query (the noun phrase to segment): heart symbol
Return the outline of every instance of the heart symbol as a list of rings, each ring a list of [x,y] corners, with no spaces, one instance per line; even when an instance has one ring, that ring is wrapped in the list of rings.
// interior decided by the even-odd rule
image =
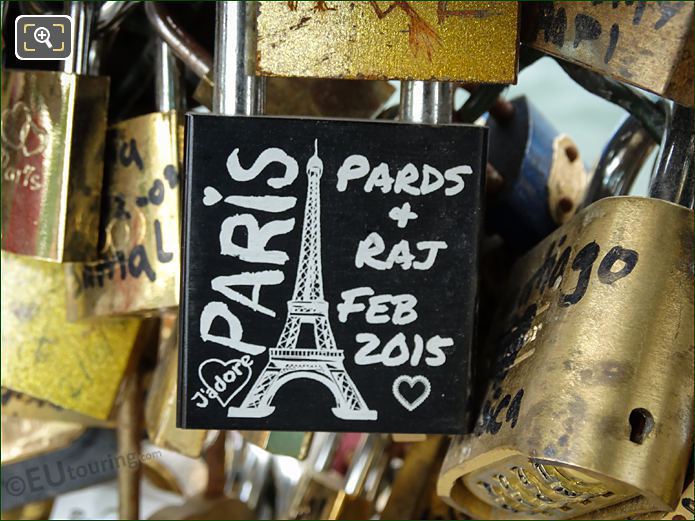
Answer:
[[[2,115],[2,141],[5,146],[14,150],[21,150],[23,144],[22,137],[26,138],[26,128],[31,116],[28,106],[24,102],[20,101],[10,108],[3,110]]]
[[[5,146],[14,150],[21,150],[24,156],[28,157],[42,153],[46,149],[47,131],[33,120],[30,108],[23,101],[19,101],[10,108],[6,109],[2,112],[2,141]],[[29,143],[33,140],[33,148],[29,149]],[[33,134],[34,140],[30,139]]]
[[[417,375],[413,377],[406,375],[401,375],[393,382],[392,391],[394,396],[403,407],[410,411],[414,410],[426,400],[431,391],[431,386],[429,381],[425,376]],[[423,388],[421,393],[412,401],[404,397],[401,391],[402,384],[407,384],[412,392],[416,384],[422,384]]]
[[[211,206],[217,203],[222,199],[222,195],[215,188],[210,186],[206,186],[204,190],[203,204],[207,206]]]
[[[207,388],[209,392],[208,396],[215,397],[224,408],[246,385],[251,377],[251,367],[252,363],[251,359],[248,355],[239,359],[235,359],[224,362],[218,359],[208,359],[200,365],[198,371],[200,380]]]

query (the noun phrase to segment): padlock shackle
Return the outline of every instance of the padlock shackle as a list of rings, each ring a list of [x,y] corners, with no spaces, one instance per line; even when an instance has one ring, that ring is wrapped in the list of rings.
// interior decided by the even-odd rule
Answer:
[[[387,439],[385,435],[378,433],[365,434],[355,450],[345,477],[345,483],[343,488],[346,493],[353,496],[359,495],[363,492],[370,470],[377,464],[384,452],[387,444]]]
[[[66,11],[72,18],[73,30],[72,54],[62,62],[62,71],[68,73],[88,75],[90,72],[89,54],[91,40],[97,20],[99,11],[98,6],[95,2],[81,1],[67,2]]]
[[[214,62],[215,71],[214,75],[213,112],[228,115],[248,115],[259,114],[263,112],[265,100],[265,79],[255,75],[256,46],[256,1],[221,1],[217,2]]]
[[[171,48],[165,41],[160,38],[156,38],[155,49],[155,99],[157,111],[162,112],[176,111],[182,114],[184,107],[184,98],[183,93],[184,89],[181,83],[181,72],[175,56]]]
[[[642,167],[656,145],[650,133],[636,117],[628,114],[619,125],[603,149],[593,174],[582,204],[585,207],[596,201],[605,197],[627,195]]]
[[[406,122],[419,123],[436,125],[451,124],[453,115],[453,96],[454,90],[452,82],[423,81],[401,81],[399,120]]]
[[[136,7],[140,3],[133,1],[119,1],[110,0],[102,2],[101,7],[100,6],[97,27],[99,32],[109,31],[119,25],[132,8]]]
[[[694,115],[694,109],[674,103],[671,110],[667,112],[665,129],[656,163],[655,171],[650,181],[649,192],[650,197],[669,201],[692,209],[694,201],[695,175],[693,171],[694,165],[693,157],[695,152]]]
[[[170,14],[166,6],[159,2],[145,2],[145,11],[148,19],[159,36],[170,48],[173,53],[199,78],[206,77],[213,64],[213,59],[209,52],[186,32],[181,27]]]

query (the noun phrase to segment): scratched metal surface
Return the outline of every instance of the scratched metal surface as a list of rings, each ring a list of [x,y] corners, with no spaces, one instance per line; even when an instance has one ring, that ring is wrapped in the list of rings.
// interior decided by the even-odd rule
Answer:
[[[695,7],[691,2],[537,2],[524,7],[524,42],[542,51],[585,66],[591,69],[674,100],[690,107],[693,103],[693,19]]]
[[[122,378],[136,342],[141,323],[139,319],[109,319],[68,323],[66,319],[65,304],[66,287],[63,266],[11,254],[2,251],[2,313],[1,336],[2,385],[11,389],[26,393],[80,413],[104,419],[109,416]]]
[[[491,339],[501,352],[475,434],[456,438],[448,452],[439,481],[439,492],[479,519],[513,514],[542,517],[545,510],[554,518],[574,517],[640,495],[647,497],[655,511],[674,508],[679,498],[692,443],[693,397],[693,279],[692,275],[693,211],[670,203],[642,198],[622,197],[604,199],[579,212],[571,222],[561,227],[518,262],[510,278],[513,283]],[[553,501],[548,505],[518,502],[509,496],[524,483],[518,468]],[[656,422],[643,445],[631,440],[630,415],[637,409],[648,410]],[[556,481],[577,492],[576,496],[553,492],[551,485]],[[534,464],[543,465],[552,478],[541,478]],[[507,493],[497,475],[503,475],[511,487]],[[557,467],[565,477],[553,479]],[[510,509],[501,511],[505,498]]]
[[[518,2],[303,2],[262,2],[258,19],[258,57],[257,72],[262,75],[361,79],[430,79],[473,82],[512,83],[516,81]]]
[[[144,115],[113,125],[108,132],[104,182],[107,205],[100,232],[99,261],[87,263],[71,264],[66,268],[68,319],[73,320],[87,317],[143,313],[176,306],[178,302],[180,264],[180,202],[179,189],[180,183],[177,140],[177,116],[175,112]]]

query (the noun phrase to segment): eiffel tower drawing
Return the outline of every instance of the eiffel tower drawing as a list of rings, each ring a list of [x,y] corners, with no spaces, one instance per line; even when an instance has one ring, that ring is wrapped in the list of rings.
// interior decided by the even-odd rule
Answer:
[[[330,390],[336,402],[332,410],[335,416],[342,419],[377,420],[377,411],[370,410],[344,367],[344,352],[337,347],[328,317],[328,304],[324,298],[321,261],[320,180],[323,170],[323,162],[318,156],[318,140],[314,140],[315,150],[306,167],[308,183],[299,262],[292,300],[288,302],[288,314],[276,347],[269,349],[269,361],[240,406],[228,408],[228,417],[266,417],[276,409],[271,403],[275,395],[284,384],[297,379],[310,379],[320,382]],[[298,346],[299,334],[302,324],[310,324],[313,329],[315,345],[310,347]]]

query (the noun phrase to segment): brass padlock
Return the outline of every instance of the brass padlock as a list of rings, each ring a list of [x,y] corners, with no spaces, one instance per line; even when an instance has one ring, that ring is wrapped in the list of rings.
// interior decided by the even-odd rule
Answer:
[[[520,260],[513,272],[505,306],[501,310],[496,333],[491,337],[497,360],[490,377],[491,383],[474,434],[455,438],[447,453],[438,482],[438,491],[448,502],[476,518],[575,518],[642,497],[654,512],[672,510],[679,498],[693,439],[693,221],[691,185],[693,144],[692,111],[676,107],[673,122],[662,143],[657,172],[649,194],[682,202],[685,207],[662,200],[632,197],[605,198],[584,209]]]
[[[385,81],[353,80],[319,80],[312,78],[289,78],[276,77],[268,79],[266,90],[265,113],[273,115],[295,115],[364,118],[372,117],[392,95],[394,88]],[[170,44],[177,55],[200,80],[193,94],[194,100],[208,108],[212,107],[214,80],[212,76],[212,56],[182,28],[163,3],[155,2],[147,2],[144,8],[153,27],[160,37]]]
[[[92,260],[96,257],[103,167],[103,157],[109,84],[109,78],[88,75],[86,63],[89,52],[90,30],[95,7],[88,2],[73,2],[79,5],[72,15],[75,23],[72,60],[66,60],[64,72],[17,70],[2,70],[2,250],[57,262]]]
[[[693,107],[693,71],[695,67],[693,55],[693,25],[694,7],[692,2],[603,1],[581,2],[561,2],[528,2],[524,7],[522,41],[534,48],[660,95],[687,106]]]
[[[72,320],[93,316],[143,313],[178,305],[180,261],[179,233],[180,227],[179,165],[180,155],[178,117],[181,101],[180,81],[176,61],[164,43],[160,42],[157,62],[158,88],[157,112],[132,118],[110,127],[107,137],[107,150],[104,181],[104,214],[100,230],[99,261],[70,264],[66,269],[68,284],[68,318]],[[164,92],[163,84],[171,87]]]
[[[357,79],[388,79],[458,81],[477,83],[515,83],[517,71],[517,49],[518,2],[381,2],[259,2],[257,71],[259,75]]]
[[[66,287],[63,266],[2,252],[2,386],[19,391],[82,414],[102,419],[108,419],[122,379],[128,368],[131,355],[149,336],[149,324],[139,319],[103,319],[73,323],[67,323],[65,312],[65,297]]]
[[[3,412],[1,423],[2,437],[0,462],[4,465],[31,458],[47,452],[51,452],[66,447],[76,440],[85,431],[86,427],[80,424],[54,421],[46,421],[7,416]]]

